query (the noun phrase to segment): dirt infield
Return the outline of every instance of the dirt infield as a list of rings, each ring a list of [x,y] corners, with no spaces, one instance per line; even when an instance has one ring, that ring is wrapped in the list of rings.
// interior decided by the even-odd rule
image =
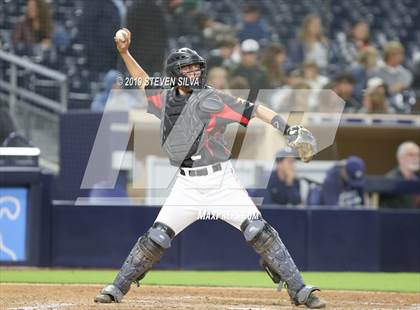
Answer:
[[[68,285],[0,284],[0,309],[18,310],[77,309],[141,309],[145,310],[160,309],[164,310],[173,309],[248,310],[292,309],[285,290],[279,293],[274,289],[235,288],[193,287],[158,286],[146,286],[139,288],[133,287],[122,304],[95,304],[92,299],[102,286],[96,285]],[[328,302],[328,309],[420,309],[420,294],[373,292],[324,291],[318,294]]]

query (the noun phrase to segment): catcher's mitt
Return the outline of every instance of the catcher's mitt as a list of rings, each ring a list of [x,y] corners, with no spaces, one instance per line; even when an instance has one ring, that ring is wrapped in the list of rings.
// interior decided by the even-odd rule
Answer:
[[[300,125],[292,126],[287,130],[288,145],[293,148],[299,153],[300,159],[304,162],[309,162],[316,153],[316,141],[314,137],[310,131]]]

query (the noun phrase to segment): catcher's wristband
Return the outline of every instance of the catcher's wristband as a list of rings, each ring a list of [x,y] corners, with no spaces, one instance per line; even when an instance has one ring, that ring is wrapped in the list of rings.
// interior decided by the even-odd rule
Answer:
[[[277,129],[285,135],[287,134],[290,127],[280,115],[275,115],[271,121],[271,125]]]

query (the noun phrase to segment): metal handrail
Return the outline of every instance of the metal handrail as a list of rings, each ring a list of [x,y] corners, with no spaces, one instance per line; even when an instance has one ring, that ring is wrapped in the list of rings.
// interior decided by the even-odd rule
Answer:
[[[26,58],[14,55],[14,54],[3,51],[0,50],[0,58],[6,61],[35,72],[36,73],[47,76],[53,79],[58,81],[63,82],[67,80],[67,76],[59,71],[53,70],[41,65],[32,62]]]
[[[10,63],[10,78],[9,82],[1,81],[0,88],[4,89],[9,92],[9,101],[12,108],[13,109],[16,102],[16,96],[19,95],[40,105],[55,112],[66,112],[68,104],[68,93],[67,76],[60,72],[32,62],[24,57],[20,57],[10,53],[0,50],[0,60]],[[58,82],[60,89],[60,101],[56,101],[43,96],[21,88],[17,84],[18,79],[17,68],[20,67],[33,72],[47,77]]]

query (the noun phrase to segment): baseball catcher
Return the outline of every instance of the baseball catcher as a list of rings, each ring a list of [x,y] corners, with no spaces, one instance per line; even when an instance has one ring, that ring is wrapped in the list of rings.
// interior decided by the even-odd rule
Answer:
[[[228,211],[236,216],[222,219],[243,232],[246,241],[261,257],[260,264],[279,288],[286,287],[293,305],[304,305],[312,309],[324,308],[326,304],[314,294],[320,288],[306,285],[298,269],[276,230],[263,219],[260,212],[241,185],[229,160],[231,155],[224,142],[223,135],[228,124],[238,123],[246,127],[252,118],[256,117],[273,126],[286,137],[288,145],[295,149],[303,161],[309,162],[316,151],[316,143],[312,134],[302,126],[288,126],[284,120],[272,110],[264,106],[231,96],[206,85],[206,61],[194,49],[182,48],[170,53],[166,63],[166,74],[175,81],[189,81],[188,85],[172,85],[171,89],[159,90],[148,97],[148,112],[153,114],[161,120],[160,131],[160,141],[162,149],[168,156],[171,164],[179,168],[174,185],[151,228],[137,240],[112,284],[105,286],[95,298],[95,302],[102,303],[121,302],[133,282],[139,283],[155,263],[159,262],[163,254],[171,245],[171,241],[184,229],[197,220],[200,212],[222,213]],[[148,75],[132,57],[128,51],[131,35],[127,29],[123,29],[125,35],[114,38],[119,52],[131,76],[135,79],[144,81],[148,80]],[[138,85],[141,90],[145,91],[145,83]]]

